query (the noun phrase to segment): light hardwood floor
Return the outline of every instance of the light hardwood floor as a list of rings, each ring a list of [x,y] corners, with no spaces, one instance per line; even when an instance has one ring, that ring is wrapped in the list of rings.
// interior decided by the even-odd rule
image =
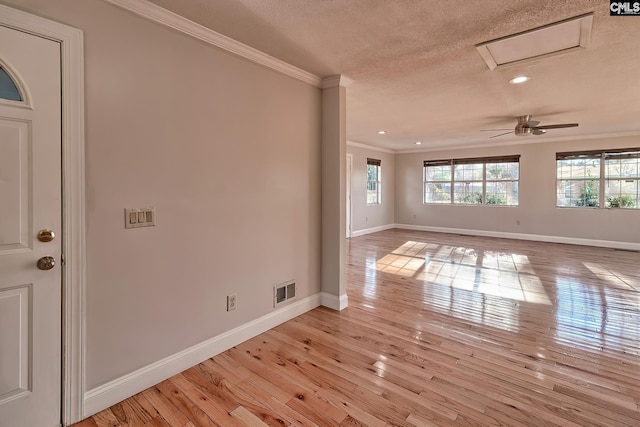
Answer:
[[[640,426],[640,253],[599,248],[409,231],[394,229],[348,240],[347,265],[349,308],[339,313],[320,307],[208,360],[76,425],[80,427],[111,426],[372,426]]]

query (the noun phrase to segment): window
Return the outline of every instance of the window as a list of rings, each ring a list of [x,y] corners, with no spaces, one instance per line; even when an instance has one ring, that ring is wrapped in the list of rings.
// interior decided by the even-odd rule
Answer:
[[[452,186],[451,179],[452,177],[451,160],[445,160],[441,161],[436,161],[424,162],[424,203],[451,203],[451,192]]]
[[[556,162],[557,172],[557,206],[563,207],[568,206],[575,206],[596,207],[600,205],[599,196],[601,164],[601,153],[577,153],[575,154],[558,154]]]
[[[454,172],[453,181],[453,199],[454,203],[471,204],[483,204],[483,179],[484,175],[483,171],[484,163],[468,162],[462,162],[454,160],[453,168]]]
[[[433,204],[445,203],[466,204],[480,204],[514,206],[518,206],[519,160],[519,154],[514,156],[424,161],[424,203]]]
[[[367,204],[381,204],[381,160],[367,158]]]
[[[594,151],[569,153],[557,153],[556,157],[557,179],[557,207],[595,207],[640,209],[640,149],[630,149],[628,150]]]
[[[485,176],[486,180],[485,203],[487,204],[515,206],[519,204],[518,195],[519,173],[519,160],[512,161],[498,161],[485,163],[485,168],[486,172]]]
[[[14,101],[22,101],[22,98],[16,85],[12,79],[6,71],[0,66],[0,98],[6,99]]]

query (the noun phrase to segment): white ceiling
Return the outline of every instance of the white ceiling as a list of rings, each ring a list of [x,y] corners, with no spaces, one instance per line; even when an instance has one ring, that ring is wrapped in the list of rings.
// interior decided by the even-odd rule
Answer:
[[[347,91],[347,140],[399,151],[408,150],[479,146],[517,142],[536,142],[601,135],[640,134],[640,16],[609,17],[609,2],[602,0],[448,0],[150,0],[155,4],[320,77],[342,74],[353,80]],[[594,13],[590,48],[504,67],[490,71],[475,48],[477,44],[588,13]],[[516,116],[530,114],[543,125],[578,121],[578,128],[548,130],[547,135],[519,137],[512,134],[489,140],[490,133],[479,129],[516,127]],[[533,78],[523,85],[510,85],[507,80],[522,73]],[[381,129],[387,130],[386,136],[376,134]]]

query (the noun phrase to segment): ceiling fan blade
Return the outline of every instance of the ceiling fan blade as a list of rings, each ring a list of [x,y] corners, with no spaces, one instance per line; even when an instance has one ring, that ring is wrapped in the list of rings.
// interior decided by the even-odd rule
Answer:
[[[504,133],[492,136],[489,138],[494,138],[506,135],[512,133],[513,133],[513,131],[509,131],[509,132]]]
[[[527,121],[527,125],[532,128],[537,126],[537,125],[541,122],[532,120],[528,122]]]
[[[578,127],[578,123],[569,123],[565,124],[548,125],[540,126],[535,127],[538,129],[556,129],[561,128]]]
[[[546,130],[538,128],[533,128],[532,132],[533,132],[534,135],[541,135],[546,134]]]
[[[502,128],[500,129],[482,129],[479,131],[490,131],[492,132],[497,131],[501,131],[512,130],[512,128]]]

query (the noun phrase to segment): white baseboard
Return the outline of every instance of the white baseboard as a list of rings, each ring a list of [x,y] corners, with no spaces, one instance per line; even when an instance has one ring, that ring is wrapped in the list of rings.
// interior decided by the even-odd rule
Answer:
[[[231,330],[160,360],[128,374],[86,392],[84,396],[84,418],[91,416],[127,398],[167,379],[203,361],[229,349],[262,333],[319,306],[324,299],[324,294],[319,293],[291,304]]]
[[[337,311],[340,311],[348,307],[348,298],[347,294],[344,294],[339,297],[328,293],[323,292],[319,295],[321,295],[321,305]]]
[[[382,231],[395,228],[401,228],[394,224],[386,224],[388,225],[379,226],[360,230],[354,231],[352,231],[351,237],[356,237],[381,231]]]
[[[521,240],[536,241],[555,243],[570,244],[588,246],[603,247],[617,249],[640,251],[640,243],[636,243],[615,241],[598,240],[578,238],[518,233],[466,229],[439,227],[404,224],[395,224],[394,228],[413,230],[467,235],[502,238]]]

